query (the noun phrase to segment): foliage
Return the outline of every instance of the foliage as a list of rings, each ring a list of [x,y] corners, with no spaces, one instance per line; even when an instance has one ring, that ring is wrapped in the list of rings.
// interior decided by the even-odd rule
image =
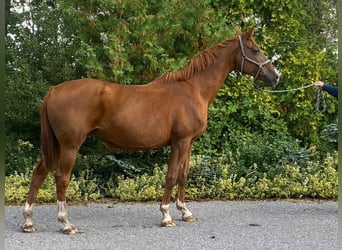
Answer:
[[[118,199],[121,201],[130,201],[134,200],[141,201],[156,201],[161,200],[162,195],[164,190],[163,185],[165,181],[166,168],[165,165],[163,169],[155,168],[152,176],[147,175],[145,174],[132,179],[127,179],[122,176],[117,179],[118,184],[116,188],[113,184],[109,185],[107,191],[107,195]]]
[[[67,190],[67,199],[74,202],[77,201],[93,201],[97,200],[102,197],[96,179],[92,178],[90,180],[88,171],[84,171],[77,179],[72,175],[69,186]],[[26,201],[28,191],[31,177],[33,171],[28,171],[20,174],[16,172],[6,177],[5,182],[5,197],[6,203],[22,203]],[[52,175],[48,175],[45,181],[39,190],[37,197],[37,202],[56,202],[56,191],[55,180]]]
[[[165,72],[182,67],[188,59],[199,51],[233,35],[234,28],[240,26],[241,22],[247,26],[257,25],[256,38],[269,55],[278,54],[281,58],[277,63],[282,73],[280,88],[289,88],[301,86],[318,79],[329,81],[333,83],[337,81],[336,30],[336,19],[327,19],[336,17],[335,8],[329,1],[284,1],[275,5],[272,1],[193,1],[190,6],[188,2],[179,0],[146,2],[137,0],[124,1],[68,1],[61,0],[54,2],[13,2],[12,6],[22,11],[11,11],[8,28],[9,34],[6,39],[7,60],[6,73],[6,107],[7,133],[19,134],[20,138],[38,144],[39,126],[38,113],[41,99],[49,86],[71,79],[83,77],[91,77],[129,84],[145,83]],[[327,123],[313,113],[315,91],[309,90],[304,92],[268,96],[267,108],[278,112],[281,119],[285,121],[291,135],[307,143],[318,142],[318,128]],[[234,86],[229,85],[235,93],[232,97],[236,105],[241,106],[240,101],[252,101],[244,94],[251,94],[238,90],[252,84],[244,79],[234,79]],[[336,102],[328,99],[328,112],[325,116],[329,119],[336,117]],[[256,104],[261,105],[263,100],[259,99]],[[16,100],[26,100],[24,105]],[[251,115],[254,110],[248,110]]]
[[[222,162],[210,162],[210,166],[202,163],[207,160],[193,158],[191,163],[189,180],[187,190],[187,199],[191,200],[206,199],[218,199],[222,200],[245,199],[286,198],[313,198],[336,199],[338,186],[337,163],[337,155],[332,156],[328,156],[323,163],[318,163],[310,162],[306,169],[294,164],[286,164],[278,168],[276,173],[272,177],[264,173],[259,172],[259,174],[253,169],[243,177],[238,177],[234,173],[233,166],[228,164],[222,164]],[[154,200],[161,200],[166,166],[162,169],[156,169],[152,177],[145,175],[130,179],[119,178],[118,187],[111,192],[118,200],[133,200],[137,201]]]
[[[56,1],[45,0],[41,1],[11,1],[11,9],[7,21],[5,81],[6,157],[6,176],[20,176],[28,178],[27,174],[37,161],[39,154],[39,111],[42,98],[50,86],[76,78],[91,77],[124,84],[137,84],[149,82],[163,73],[182,68],[190,58],[200,51],[234,35],[236,27],[246,30],[255,25],[255,39],[270,57],[274,56],[281,58],[275,62],[282,73],[278,89],[296,88],[320,80],[332,83],[337,82],[337,41],[336,2],[328,0],[286,0],[281,2],[273,0],[206,0],[202,1],[162,0],[143,1],[139,0],[112,1],[108,0]],[[243,76],[232,72],[209,109],[208,128],[205,134],[195,142],[193,153],[201,157],[199,165],[218,162],[223,166],[229,166],[230,178],[225,178],[220,185],[234,189],[251,185],[253,175],[259,188],[286,181],[278,172],[280,166],[288,165],[291,173],[297,169],[308,171],[307,167],[312,166],[314,161],[321,162],[329,153],[336,149],[336,142],[332,141],[335,129],[329,124],[336,123],[337,113],[337,102],[333,97],[327,96],[327,112],[315,115],[316,91],[308,88],[297,92],[271,94],[255,91],[250,77]],[[160,166],[166,162],[169,149],[163,149],[147,152],[114,152],[95,139],[90,137],[81,149],[74,168],[74,177],[94,179],[107,195],[117,188],[126,189],[125,181],[137,179],[139,184],[122,199],[143,193],[152,198],[159,195],[159,189],[154,190],[141,188],[147,181],[141,177],[157,175],[155,165]],[[203,175],[199,182],[214,179],[223,173],[219,167],[199,173]],[[205,197],[199,187],[189,187],[199,197]],[[215,191],[206,190],[215,197],[221,196]],[[324,185],[313,178],[312,185]],[[233,197],[249,197],[242,194]],[[263,196],[271,197],[270,193]]]
[[[337,124],[335,123],[333,123],[328,125],[321,131],[321,139],[328,145],[326,146],[330,146],[330,149],[338,150],[338,131]]]
[[[11,174],[15,172],[19,173],[23,173],[27,171],[26,170],[31,168],[37,161],[38,156],[39,154],[33,144],[28,141],[24,141],[20,139],[16,140],[18,141],[7,141],[6,143],[6,147],[7,159],[5,165],[5,174],[6,176]]]
[[[227,163],[225,159],[209,159],[202,156],[192,157],[190,164],[190,174],[185,196],[190,200],[209,199],[232,200],[241,199],[299,198],[310,198],[337,199],[338,183],[337,164],[337,153],[327,156],[323,162],[308,162],[307,166],[303,167],[294,163],[288,163],[277,166],[274,173],[270,175],[251,167],[244,176],[239,177],[235,172],[236,162]],[[151,175],[145,174],[130,178],[119,176],[117,180],[111,179],[103,185],[87,171],[83,171],[79,178],[72,177],[68,190],[67,196],[70,201],[91,201],[106,197],[114,198],[120,201],[161,201],[167,166],[160,168],[156,167]],[[7,177],[5,181],[5,197],[7,203],[21,203],[25,201],[31,172],[19,174],[15,173]],[[38,196],[38,201],[50,202],[55,201],[55,188],[53,176],[49,176],[40,190]],[[173,191],[173,196],[176,196],[176,187]]]
[[[269,55],[276,55],[281,57],[276,63],[282,74],[278,89],[289,89],[307,85],[317,80],[321,80],[332,83],[337,83],[337,40],[336,3],[332,1],[318,1],[314,0],[304,1],[288,1],[277,2],[273,0],[265,1],[261,0],[247,1],[223,1],[213,1],[217,8],[223,9],[228,21],[235,25],[241,22],[247,25],[256,25],[259,30],[257,36],[262,42],[262,46]],[[273,99],[267,107],[271,110],[277,110],[286,123],[289,131],[292,136],[299,139],[305,143],[317,143],[319,139],[318,135],[320,127],[327,124],[321,117],[314,114],[314,107],[315,95],[314,90],[310,89],[305,91],[282,94],[275,94],[269,98]],[[337,113],[337,102],[329,97],[327,114],[325,114],[327,120],[335,118]]]

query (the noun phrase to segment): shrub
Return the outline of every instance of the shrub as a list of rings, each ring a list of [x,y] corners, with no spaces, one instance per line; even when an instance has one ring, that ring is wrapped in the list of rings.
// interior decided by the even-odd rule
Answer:
[[[122,176],[118,178],[118,187],[108,186],[107,194],[111,194],[113,197],[123,201],[130,201],[134,200],[139,201],[156,201],[161,200],[162,195],[164,190],[163,187],[165,180],[166,170],[165,166],[161,169],[156,167],[153,172],[152,176],[145,174],[132,179],[128,178],[126,179]]]
[[[320,134],[320,136],[321,140],[319,145],[316,147],[318,147],[320,152],[322,155],[326,155],[328,153],[326,152],[331,152],[335,150],[338,150],[338,128],[336,123],[331,123],[333,124],[326,125],[322,130]]]
[[[294,163],[289,163],[277,168],[277,172],[270,176],[265,173],[254,171],[249,172],[245,177],[239,177],[234,172],[235,167],[227,164],[222,164],[218,161],[214,161],[211,166],[208,158],[201,162],[202,156],[194,156],[191,160],[189,179],[186,191],[187,199],[191,200],[206,199],[235,200],[233,199],[258,199],[281,198],[313,198],[336,199],[338,186],[337,161],[337,153],[330,155],[322,162],[309,162],[307,167],[305,168]],[[153,200],[159,200],[162,196],[163,191],[162,187],[164,182],[166,170],[166,165],[162,170],[156,168],[152,176],[145,175],[135,178],[118,178],[118,188],[113,187],[109,192],[116,198],[120,200],[140,201]]]
[[[337,151],[328,155],[323,161],[317,160],[306,160],[306,164],[302,165],[295,161],[285,161],[272,168],[272,171],[264,171],[254,162],[242,175],[237,172],[240,163],[234,160],[230,152],[219,157],[211,157],[200,155],[193,155],[190,160],[190,169],[186,191],[187,199],[191,200],[208,199],[233,200],[238,199],[298,198],[313,198],[336,199],[338,186],[337,159]],[[132,177],[113,174],[104,181],[96,177],[93,171],[87,165],[85,170],[79,170],[77,177],[73,174],[67,192],[67,200],[78,201],[86,201],[97,200],[103,197],[115,198],[121,201],[160,201],[164,191],[165,176],[167,171],[166,163],[161,167],[155,166],[152,174],[146,173]],[[32,171],[28,171],[21,173],[16,172],[6,177],[5,182],[5,195],[7,203],[21,203],[25,201],[31,177]],[[49,175],[39,191],[37,200],[41,202],[51,202],[56,200],[55,193],[55,182],[53,176]],[[176,187],[173,192],[173,196],[176,196]],[[22,146],[28,146],[25,142]],[[312,153],[316,149],[310,149]],[[101,163],[93,161],[97,164]]]
[[[34,165],[36,164],[39,154],[39,149],[35,148],[33,144],[29,141],[25,141],[20,139],[16,140],[7,139],[6,147],[5,176],[15,173],[24,173]]]
[[[96,179],[88,179],[89,175],[86,171],[77,179],[72,175],[69,186],[67,190],[67,199],[70,201],[84,201],[97,200],[102,197],[99,190]],[[15,173],[11,175],[6,177],[5,182],[5,197],[6,203],[22,203],[26,201],[28,191],[32,174],[32,171],[28,171],[24,173]],[[56,202],[56,191],[55,180],[52,175],[48,175],[46,179],[39,190],[37,197],[37,202]]]

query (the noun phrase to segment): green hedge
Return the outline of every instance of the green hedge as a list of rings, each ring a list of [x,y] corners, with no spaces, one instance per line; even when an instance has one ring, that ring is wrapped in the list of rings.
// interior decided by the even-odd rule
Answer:
[[[204,49],[233,36],[244,19],[244,31],[255,25],[255,38],[261,48],[270,58],[274,55],[281,55],[281,59],[276,62],[282,74],[278,89],[292,89],[320,79],[333,84],[337,81],[336,39],[336,7],[326,0],[288,1],[274,5],[272,1],[257,5],[252,1],[193,1],[191,5],[186,1],[171,0],[143,1],[130,0],[122,4],[117,1],[96,1],[87,2],[59,0],[53,5],[48,2],[33,1],[29,3],[18,1],[12,3],[12,9],[20,9],[24,11],[10,13],[8,21],[8,32],[13,35],[6,37],[6,96],[5,100],[6,140],[6,173],[7,193],[14,187],[12,195],[6,197],[9,202],[22,202],[30,177],[30,171],[39,159],[39,112],[42,98],[50,86],[72,79],[91,77],[126,84],[146,83],[166,72],[182,68],[189,59]],[[325,175],[329,168],[320,169],[329,152],[337,150],[337,126],[330,126],[337,118],[337,103],[335,98],[326,95],[327,109],[325,113],[315,114],[316,89],[312,88],[301,91],[282,94],[273,94],[256,91],[250,78],[233,73],[226,80],[217,97],[209,107],[207,132],[195,142],[192,161],[196,161],[190,173],[188,190],[190,198],[204,198],[277,197],[298,196],[293,183],[312,186],[323,185],[315,174]],[[150,182],[158,177],[167,161],[169,148],[146,152],[111,152],[95,139],[89,138],[79,153],[74,169],[71,191],[75,189],[70,197],[77,199],[96,199],[101,196],[128,199],[119,195],[141,200],[159,199],[161,187]],[[303,188],[299,191],[303,196],[315,197],[314,192]],[[298,171],[293,180],[285,174]],[[278,187],[284,181],[289,189]],[[204,188],[204,183],[209,183],[214,188]],[[324,195],[319,191],[317,197],[335,196]],[[48,199],[46,194],[44,200],[53,200],[53,194]],[[96,186],[92,192],[87,185]]]
[[[252,199],[289,198],[304,198],[337,199],[338,194],[337,151],[333,155],[328,155],[323,162],[310,162],[304,167],[294,164],[285,164],[277,166],[275,172],[271,178],[267,173],[260,174],[257,170],[257,166],[245,176],[239,178],[234,172],[234,164],[223,164],[224,160],[209,161],[201,156],[194,156],[191,160],[189,179],[186,192],[188,200],[214,199],[219,200]],[[95,178],[92,173],[87,170],[83,171],[77,179],[73,174],[67,193],[68,199],[72,201],[95,201],[105,197],[112,198],[122,201],[160,201],[163,193],[167,166],[154,168],[153,174],[143,174],[133,178],[126,178],[122,176],[111,178],[108,182],[104,183]],[[19,174],[15,173],[5,178],[5,191],[6,203],[21,203],[25,202],[31,176],[31,171]],[[38,202],[52,202],[56,200],[54,178],[49,176],[40,190],[38,196]],[[172,196],[176,196],[176,187]]]

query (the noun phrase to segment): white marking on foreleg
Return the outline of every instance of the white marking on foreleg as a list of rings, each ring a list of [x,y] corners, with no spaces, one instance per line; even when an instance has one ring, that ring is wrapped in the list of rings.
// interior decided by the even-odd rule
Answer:
[[[177,200],[176,204],[178,211],[179,209],[182,213],[182,217],[184,221],[193,221],[195,220],[192,214],[188,209],[186,206],[186,204],[182,202],[178,199]]]
[[[162,213],[163,217],[163,219],[161,223],[162,226],[171,227],[171,226],[175,226],[175,224],[173,222],[169,212],[169,204],[165,205],[161,205],[160,209]]]
[[[33,208],[34,204],[29,205],[26,201],[23,213],[25,221],[24,222],[21,226],[20,226],[23,232],[35,232],[35,228],[33,226],[33,222],[32,218],[33,214]]]
[[[58,213],[57,217],[59,222],[63,223],[64,227],[63,229],[63,233],[70,234],[74,234],[78,232],[78,231],[74,225],[69,221],[68,214],[66,208],[66,201],[57,201],[57,207]]]

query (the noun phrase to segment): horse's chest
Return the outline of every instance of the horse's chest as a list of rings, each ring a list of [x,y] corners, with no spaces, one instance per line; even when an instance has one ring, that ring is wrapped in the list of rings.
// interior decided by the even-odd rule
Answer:
[[[177,113],[176,118],[174,124],[174,129],[173,131],[179,135],[186,137],[189,136],[195,138],[196,138],[202,134],[206,130],[207,126],[207,112],[202,112],[199,110],[189,110],[186,112],[181,112]]]

